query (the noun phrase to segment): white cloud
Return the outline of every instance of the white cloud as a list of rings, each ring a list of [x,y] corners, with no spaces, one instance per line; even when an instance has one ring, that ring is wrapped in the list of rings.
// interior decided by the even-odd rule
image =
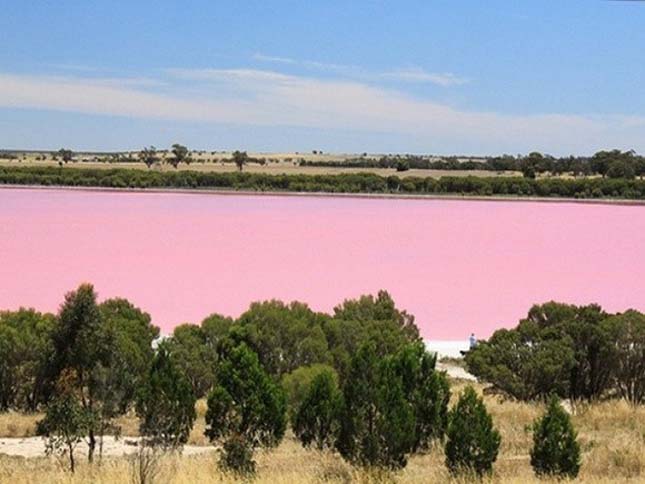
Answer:
[[[252,56],[253,59],[260,61],[266,62],[270,62],[284,64],[297,64],[298,62],[294,59],[285,57],[273,56],[257,53]]]
[[[287,57],[283,57],[267,55],[256,53],[251,57],[255,60],[272,63],[296,65],[310,69],[325,71],[332,71],[337,73],[356,74],[363,72],[363,70],[357,66],[353,65],[331,63],[309,60],[299,60]]]
[[[249,81],[254,82],[281,82],[295,79],[295,77],[272,71],[249,69],[167,69],[167,73],[174,77],[185,80],[200,81],[241,81],[245,82]]]
[[[470,81],[465,78],[459,77],[452,73],[435,73],[427,72],[420,68],[408,68],[406,69],[400,69],[380,74],[381,78],[408,82],[427,83],[431,83],[446,87],[450,86],[466,84]]]
[[[589,152],[598,147],[634,148],[645,152],[644,138],[645,118],[636,116],[544,114],[532,115],[515,115],[458,109],[429,99],[414,97],[392,89],[386,89],[355,81],[323,80],[252,69],[174,69],[168,71],[169,78],[159,80],[168,83],[162,90],[128,80],[104,82],[89,78],[73,77],[22,76],[0,73],[0,107],[31,108],[144,118],[268,126],[293,126],[402,135],[422,140],[431,146],[440,142],[442,146],[454,146],[454,151],[459,152],[463,146],[476,146],[479,151],[492,153],[526,151],[536,149],[554,153]]]
[[[365,80],[377,78],[382,79],[406,82],[425,83],[431,83],[445,87],[466,84],[470,80],[451,73],[438,73],[428,72],[419,67],[411,67],[391,70],[386,72],[376,73],[371,73],[355,65],[336,64],[307,60],[298,60],[291,58],[266,55],[257,53],[253,57],[253,59],[265,62],[294,65],[324,71],[331,71],[358,80]]]

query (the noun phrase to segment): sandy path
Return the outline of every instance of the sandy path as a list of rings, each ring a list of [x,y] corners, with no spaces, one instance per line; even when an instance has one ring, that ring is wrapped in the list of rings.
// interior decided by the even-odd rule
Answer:
[[[30,458],[37,457],[45,456],[45,441],[40,437],[28,437],[26,438],[0,438],[0,454]],[[120,456],[134,453],[137,449],[138,438],[134,437],[123,437],[117,440],[111,436],[105,436],[103,446],[103,456]],[[186,445],[183,449],[183,455],[193,455],[211,452],[216,448],[212,446],[202,446]],[[87,445],[84,440],[76,446],[75,455],[87,455]]]
[[[442,371],[446,371],[447,375],[452,378],[473,381],[477,381],[476,377],[468,372],[463,368],[456,365],[452,365],[440,362],[437,362],[436,366],[437,370]]]

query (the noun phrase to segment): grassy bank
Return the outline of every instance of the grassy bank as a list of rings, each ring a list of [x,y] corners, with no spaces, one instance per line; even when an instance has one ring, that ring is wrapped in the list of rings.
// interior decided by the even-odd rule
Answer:
[[[0,184],[16,185],[158,189],[168,188],[181,189],[213,189],[270,192],[286,192],[427,195],[457,195],[472,196],[568,198],[583,199],[612,199],[645,200],[645,181],[601,178],[579,178],[575,179],[553,178],[534,179],[515,177],[442,177],[438,179],[431,177],[414,177],[400,178],[396,176],[386,177],[371,173],[328,175],[272,175],[243,172],[228,172],[224,173],[189,171],[147,171],[123,168],[109,169],[58,167],[6,167],[0,167]]]
[[[610,401],[578,407],[573,418],[583,453],[580,481],[592,483],[627,482],[642,482],[645,477],[645,407],[632,407],[621,401]],[[336,455],[305,450],[291,437],[287,437],[276,450],[258,454],[258,477],[256,483],[322,482],[375,482],[372,476],[351,468]],[[492,481],[504,483],[551,482],[535,478],[529,463],[529,452],[532,442],[532,435],[528,429],[531,423],[543,410],[541,405],[504,401],[494,396],[486,396],[485,401],[502,436],[502,445]],[[128,457],[107,459],[100,465],[89,466],[82,457],[78,472],[74,475],[64,471],[56,459],[7,457],[0,454],[0,482],[29,483],[70,483],[93,482],[105,483],[130,482],[131,469]],[[216,466],[217,454],[212,452],[203,455],[178,457],[166,456],[160,464],[164,478],[160,482],[186,483],[199,482],[236,482],[231,476],[222,475]],[[441,448],[436,448],[427,454],[412,457],[405,470],[395,475],[395,481],[404,483],[451,482],[444,465],[444,456]],[[13,436],[31,435],[38,416],[23,416],[17,419],[14,414],[5,414],[0,421],[0,436],[7,436],[7,419],[12,417],[18,429]],[[203,432],[205,405],[199,401],[197,409],[199,416],[189,442],[196,445],[205,445],[206,441],[199,434]],[[125,435],[136,434],[136,421],[127,416],[122,422]],[[454,383],[453,398],[463,387],[463,383]],[[484,388],[477,385],[479,392]]]

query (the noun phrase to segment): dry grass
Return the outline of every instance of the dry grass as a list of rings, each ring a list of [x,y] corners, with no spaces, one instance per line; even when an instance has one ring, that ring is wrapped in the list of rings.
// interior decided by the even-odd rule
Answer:
[[[42,414],[23,414],[12,412],[8,412],[6,413],[0,413],[0,437],[16,438],[34,436],[36,433],[36,423],[43,417]]]
[[[372,168],[311,167],[303,167],[292,161],[286,161],[283,154],[280,161],[269,163],[264,166],[252,163],[245,166],[244,171],[250,173],[277,174],[326,174],[361,173],[375,173],[382,176],[396,175],[400,177],[407,177],[411,176],[439,178],[443,176],[476,176],[480,177],[503,176],[521,176],[520,172],[496,172],[484,170],[433,170],[413,169],[403,172],[398,172],[394,169]],[[234,164],[209,161],[191,163],[190,165],[182,164],[176,169],[168,164],[157,165],[152,169],[162,171],[188,170],[202,172],[234,172],[238,170]],[[123,168],[149,170],[143,163],[114,163],[87,161],[87,162],[74,161],[66,164],[67,167],[108,169],[115,168]],[[0,166],[46,166],[57,167],[59,163],[49,159],[44,161],[35,159],[31,154],[26,159],[18,161],[0,160]],[[308,154],[306,159],[313,159]]]
[[[583,461],[580,480],[587,483],[632,482],[645,482],[645,407],[634,408],[620,401],[578,407],[573,418],[583,451]],[[258,453],[258,483],[377,482],[380,476],[367,475],[348,466],[336,455],[303,450],[293,437],[288,436],[280,446],[272,451]],[[505,401],[493,396],[485,396],[486,403],[502,436],[502,447],[491,482],[514,483],[549,482],[535,478],[529,463],[529,452],[533,437],[528,429],[531,423],[543,410],[540,405]],[[110,484],[130,481],[130,467],[126,458],[106,459],[101,465],[90,466],[82,460],[76,475],[69,475],[56,460],[11,458],[0,456],[0,482],[25,483],[78,483],[93,482]],[[213,452],[204,455],[163,458],[160,482],[184,483],[235,482],[233,477],[221,474],[216,466],[217,454]],[[406,469],[392,476],[396,482],[406,483],[453,482],[445,470],[442,449],[437,448],[425,455],[412,457]],[[200,400],[197,407],[198,420],[190,439],[190,443],[198,445],[206,443],[203,437],[205,402]],[[5,433],[11,417],[20,422],[19,427],[23,432],[32,428],[35,416],[2,415],[0,430]],[[466,383],[454,382],[453,393],[461,391]],[[128,429],[136,429],[136,421],[123,420]],[[477,385],[480,392],[483,386]]]
[[[210,445],[207,439],[204,435],[205,428],[206,426],[204,418],[207,408],[207,404],[205,399],[201,399],[196,402],[196,411],[197,417],[187,443],[190,445],[197,445],[199,446]],[[135,437],[139,435],[139,422],[134,412],[130,412],[130,413],[121,417],[116,420],[116,424],[121,427],[121,435],[129,437]],[[1,432],[0,437],[4,436]]]

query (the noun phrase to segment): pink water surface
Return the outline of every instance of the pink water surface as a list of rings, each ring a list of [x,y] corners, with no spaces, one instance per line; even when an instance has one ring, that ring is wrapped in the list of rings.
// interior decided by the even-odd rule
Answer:
[[[180,322],[198,322],[211,311],[237,316],[253,301],[274,298],[306,301],[313,309],[328,311],[344,299],[387,288],[400,306],[415,315],[425,339],[464,339],[473,331],[484,338],[497,327],[514,325],[534,303],[556,300],[577,303],[597,302],[613,312],[631,308],[645,310],[645,207],[558,203],[249,196],[167,193],[130,193],[24,189],[0,189],[0,309],[28,306],[55,312],[65,292],[85,281],[93,282],[101,299],[123,295],[145,310],[166,333]]]

